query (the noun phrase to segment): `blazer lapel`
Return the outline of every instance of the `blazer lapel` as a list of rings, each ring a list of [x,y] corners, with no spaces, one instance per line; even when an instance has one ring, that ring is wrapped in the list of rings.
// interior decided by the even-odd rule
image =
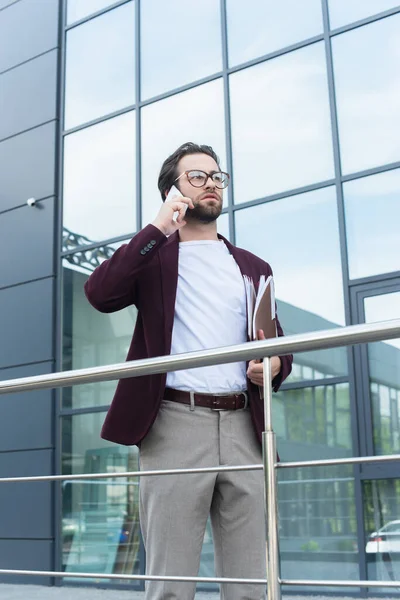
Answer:
[[[165,347],[166,353],[170,353],[173,326],[178,276],[179,244],[179,234],[176,232],[170,236],[159,254],[160,261],[161,275],[162,294],[164,310],[164,331]]]

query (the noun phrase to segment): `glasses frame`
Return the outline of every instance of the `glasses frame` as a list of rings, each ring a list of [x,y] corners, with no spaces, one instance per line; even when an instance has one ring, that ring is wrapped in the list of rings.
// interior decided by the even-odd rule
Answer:
[[[226,189],[228,186],[230,181],[230,177],[229,173],[222,171],[215,171],[208,173],[200,169],[190,169],[185,171],[173,181],[175,182],[185,175],[186,175],[189,183],[194,187],[198,189],[206,185],[209,178],[211,178],[217,189]],[[204,174],[206,178],[205,183],[199,186],[194,185],[189,179],[188,174],[195,171],[196,171]],[[216,182],[212,178],[216,173],[220,173],[226,176],[227,180],[226,185],[222,187],[218,186]]]

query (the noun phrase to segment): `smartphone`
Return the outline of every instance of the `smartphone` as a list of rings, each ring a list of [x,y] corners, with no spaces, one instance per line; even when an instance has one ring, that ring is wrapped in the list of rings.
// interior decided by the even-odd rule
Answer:
[[[165,202],[168,202],[183,196],[176,186],[173,185],[170,190],[166,198]],[[173,220],[176,221],[179,214],[178,212],[175,212],[173,216]]]

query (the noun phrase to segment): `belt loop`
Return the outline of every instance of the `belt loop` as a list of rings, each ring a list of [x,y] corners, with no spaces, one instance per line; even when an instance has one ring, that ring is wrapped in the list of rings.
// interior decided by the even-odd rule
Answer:
[[[245,391],[243,391],[242,394],[244,395],[245,399],[245,404],[243,408],[246,409],[248,406],[248,393]]]
[[[195,405],[194,392],[192,391],[189,392],[190,396],[190,411],[195,411]]]

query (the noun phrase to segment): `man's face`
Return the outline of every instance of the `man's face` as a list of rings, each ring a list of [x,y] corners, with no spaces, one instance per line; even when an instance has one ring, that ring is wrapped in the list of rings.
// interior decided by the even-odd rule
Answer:
[[[185,220],[188,222],[196,222],[209,223],[215,221],[221,214],[223,203],[223,190],[217,188],[211,178],[208,178],[204,185],[199,188],[190,184],[186,175],[184,175],[175,183],[183,195],[192,199],[194,205],[194,209],[187,209]],[[178,163],[177,172],[177,176],[189,170],[200,170],[210,174],[220,169],[214,159],[210,156],[206,154],[193,154],[184,156]]]

